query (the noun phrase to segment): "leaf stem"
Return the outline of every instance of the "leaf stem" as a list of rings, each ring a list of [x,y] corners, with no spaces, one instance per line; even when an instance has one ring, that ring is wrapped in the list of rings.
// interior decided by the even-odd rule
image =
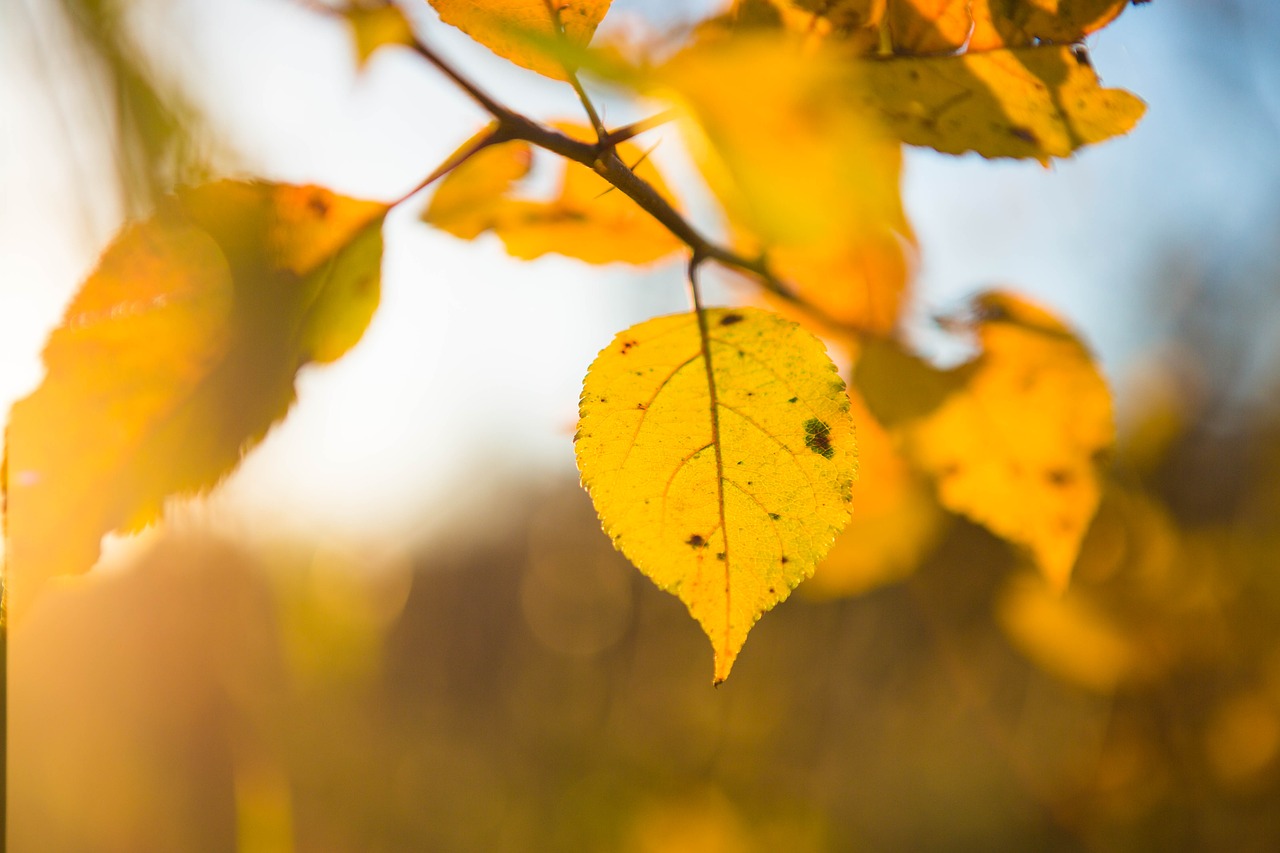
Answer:
[[[577,74],[577,67],[573,65],[566,59],[561,62],[568,81],[574,90],[585,111],[601,145],[605,146],[608,133],[598,112],[593,102],[583,86]],[[566,34],[559,7],[555,0],[543,0],[551,18],[558,38],[567,42]]]

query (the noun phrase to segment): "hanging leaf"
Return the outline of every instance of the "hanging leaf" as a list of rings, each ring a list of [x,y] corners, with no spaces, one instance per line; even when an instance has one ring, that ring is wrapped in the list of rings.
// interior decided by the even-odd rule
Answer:
[[[1124,90],[1102,88],[1083,48],[1043,46],[950,56],[908,57],[866,62],[867,105],[879,113],[887,126],[906,143],[931,147],[945,153],[958,154],[972,150],[986,157],[1032,158],[1047,163],[1051,157],[1066,157],[1084,146],[1129,132],[1146,111],[1143,102]]]
[[[444,178],[423,216],[423,220],[465,239],[472,239],[485,231],[494,231],[512,256],[528,259],[554,253],[596,264],[619,262],[646,265],[679,251],[684,245],[630,199],[585,165],[565,159],[562,178],[554,197],[548,201],[522,198],[515,194],[521,187],[517,182],[529,172],[532,153],[529,144],[515,140],[488,148],[474,155]],[[670,190],[644,150],[629,142],[618,145],[617,154],[660,194],[670,199]],[[594,140],[593,130],[581,125],[558,123],[554,127],[580,140]],[[460,151],[474,144],[470,140]]]
[[[369,6],[353,6],[341,12],[352,30],[353,44],[358,66],[363,68],[375,51],[380,47],[391,45],[414,46],[415,36],[411,25],[400,8],[392,3],[388,2]]]
[[[652,71],[646,89],[674,103],[686,118],[684,126],[703,172],[736,224],[768,244],[809,245],[830,243],[900,215],[897,153],[889,147],[875,117],[866,113],[859,74],[853,65],[830,51],[801,52],[793,42],[780,36],[763,34],[697,43]]]
[[[8,549],[13,613],[27,607],[45,577],[87,571],[96,561],[101,537],[111,531],[134,531],[158,517],[165,497],[211,489],[292,405],[294,375],[303,364],[336,360],[360,338],[379,301],[382,205],[341,197],[321,188],[223,181],[181,192],[147,221],[128,226],[107,249],[50,337],[43,356],[48,373],[37,390],[13,406],[7,433]]]
[[[547,49],[558,40],[561,33],[570,50],[585,47],[608,10],[612,0],[485,0],[429,0],[443,21],[458,28],[499,55],[519,65],[556,79],[567,79],[562,60],[552,55],[558,51]]]
[[[683,314],[648,320],[618,335],[593,363],[584,382],[576,450],[581,477],[614,544],[661,588],[679,596],[710,638],[714,650],[716,683],[726,679],[752,625],[809,575],[847,520],[856,465],[853,429],[845,387],[819,341],[795,324],[758,309],[711,309],[702,314]]]
[[[810,53],[822,48],[853,66],[865,107],[877,114],[894,138],[955,155],[973,150],[987,157],[1032,158],[1044,162],[1130,131],[1141,117],[1146,106],[1127,91],[1102,88],[1080,40],[1110,23],[1127,6],[1127,0],[759,0],[738,3],[737,14],[719,28],[748,40],[764,32],[787,33]],[[830,86],[828,92],[842,93],[850,86]]]
[[[1046,580],[1058,590],[1066,587],[1084,535],[1101,499],[1100,459],[1111,449],[1114,439],[1110,394],[1088,350],[1058,318],[1025,299],[996,291],[976,299],[974,331],[983,350],[977,359],[952,371],[938,371],[884,341],[870,341],[856,364],[855,383],[878,419],[896,432],[916,467],[934,479],[941,504],[980,523],[1004,539],[1027,548]]]
[[[532,165],[532,145],[523,141],[512,141],[487,147],[470,156],[441,179],[422,217],[423,221],[462,239],[471,240],[498,225],[507,197],[519,181],[527,175]],[[490,125],[473,136],[450,157],[450,161],[471,150],[482,140],[493,133],[495,125]]]
[[[914,242],[900,199],[901,145],[885,136],[861,99],[862,85],[857,69],[843,56],[824,49],[803,50],[783,33],[751,32],[743,37],[702,40],[652,71],[642,87],[672,102],[686,118],[683,126],[707,183],[724,206],[738,252],[748,256],[767,251],[772,267],[796,293],[844,326],[886,335],[897,326],[913,266]]]

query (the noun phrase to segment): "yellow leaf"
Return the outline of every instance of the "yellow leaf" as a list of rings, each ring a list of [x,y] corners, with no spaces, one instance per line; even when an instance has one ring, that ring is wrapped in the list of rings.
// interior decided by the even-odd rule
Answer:
[[[844,325],[884,335],[896,326],[905,294],[915,247],[900,203],[900,144],[885,139],[860,100],[856,65],[823,49],[802,50],[783,34],[756,33],[732,39],[701,42],[681,53],[653,73],[654,85],[684,110],[692,144],[708,183],[725,207],[741,253],[767,251],[774,270],[802,297]]]
[[[1096,604],[1075,591],[1061,594],[1032,576],[1010,578],[996,600],[996,620],[1015,646],[1032,661],[1052,675],[1099,693],[1110,693],[1132,669],[1135,655],[1133,645]]]
[[[939,55],[964,51],[970,54],[1003,48],[1028,47],[1038,42],[1075,43],[1111,22],[1130,0],[889,0],[886,18],[893,50],[896,55]]]
[[[900,54],[947,54],[955,52],[966,46],[974,29],[975,0],[889,0],[886,21],[894,51]]]
[[[470,240],[495,227],[506,198],[518,182],[528,174],[532,163],[532,147],[528,142],[513,141],[485,148],[467,159],[441,179],[422,217],[424,221],[460,238]],[[463,144],[453,156],[471,150],[479,141],[492,133],[494,126],[490,125]]]
[[[342,15],[351,27],[358,66],[363,67],[377,48],[388,45],[414,46],[415,38],[412,28],[401,9],[391,2],[370,6],[354,6],[343,11]]]
[[[585,47],[608,10],[611,0],[429,0],[443,21],[458,28],[499,55],[519,65],[556,79],[567,79],[562,60],[551,55],[545,46],[559,39],[561,31],[570,49]]]
[[[904,57],[864,63],[867,81],[867,104],[879,112],[887,126],[903,141],[958,155],[971,150],[988,157],[1033,158],[1045,163],[1052,157],[1066,157],[1081,147],[1129,132],[1146,111],[1143,102],[1124,90],[1102,88],[1083,49],[1053,45],[948,56]]]
[[[1023,35],[1025,45],[1035,40],[1065,44],[1078,42],[1088,35],[1104,27],[1117,17],[1131,0],[988,0],[999,17],[1008,22],[1006,28],[1015,28]]]
[[[850,389],[851,415],[857,427],[859,497],[854,515],[826,558],[819,563],[812,580],[804,586],[803,592],[820,597],[853,596],[908,577],[938,544],[950,517],[939,507],[926,479],[913,469],[897,447],[891,434],[876,421],[855,389]]]
[[[7,435],[10,592],[14,613],[27,608],[45,577],[87,571],[96,560],[101,537],[108,532],[134,530],[156,519],[166,497],[212,488],[290,407],[296,370],[307,362],[333,360],[358,340],[378,301],[383,205],[344,198],[321,188],[223,182],[188,190],[166,200],[153,218],[126,228],[107,249],[50,337],[44,353],[47,374],[39,389],[13,406]]]
[[[555,197],[546,202],[513,197],[517,181],[529,171],[531,152],[526,142],[508,142],[481,151],[444,178],[423,219],[467,240],[492,229],[513,256],[530,259],[554,252],[595,264],[618,262],[641,264],[653,262],[680,250],[683,244],[631,200],[586,166],[574,161],[563,160],[563,176]],[[670,191],[643,149],[628,142],[617,147],[618,155],[662,195],[670,199]],[[566,134],[583,140],[594,139],[594,132],[585,126],[560,123],[555,126]]]
[[[885,169],[885,136],[865,108],[857,66],[826,50],[800,51],[791,39],[760,34],[699,43],[681,52],[653,72],[652,87],[683,110],[694,150],[711,186],[721,198],[734,221],[771,246],[829,244],[895,217],[900,209],[897,169]]]
[[[941,504],[982,524],[1001,537],[1028,549],[1043,575],[1054,588],[1065,589],[1082,540],[1102,496],[1098,459],[1110,450],[1114,440],[1110,394],[1088,351],[1068,328],[1046,310],[1006,293],[988,293],[976,300],[976,333],[983,350],[976,360],[953,371],[937,371],[881,342],[870,342],[859,358],[854,381],[879,419],[900,434],[905,451],[917,467],[935,479]]]
[[[758,309],[712,309],[703,313],[655,318],[623,331],[597,358],[584,380],[576,452],[582,479],[614,544],[660,587],[679,596],[710,638],[714,650],[716,683],[726,679],[752,625],[809,575],[847,520],[856,465],[853,428],[844,387],[820,342],[797,325]]]
[[[808,242],[802,245],[776,244],[769,249],[769,258],[774,270],[788,285],[792,292],[842,326],[844,330],[829,330],[836,335],[851,327],[884,337],[895,330],[908,296],[917,256],[914,234],[900,206],[894,211],[887,199],[881,220],[824,242]],[[901,147],[895,143],[871,148],[865,153],[876,158],[878,166],[895,180],[901,169]],[[795,310],[781,300],[777,300],[779,310],[786,314]]]

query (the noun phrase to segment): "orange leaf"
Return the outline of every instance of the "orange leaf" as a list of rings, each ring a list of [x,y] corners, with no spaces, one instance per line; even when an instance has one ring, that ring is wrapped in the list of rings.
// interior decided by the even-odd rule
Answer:
[[[552,55],[556,51],[553,47],[562,34],[570,49],[585,47],[608,10],[612,0],[521,0],[429,0],[443,21],[458,28],[499,55],[517,64],[556,79],[566,79],[563,62]]]
[[[586,166],[565,159],[562,179],[555,196],[549,202],[515,197],[519,179],[528,173],[532,154],[527,142],[507,142],[481,151],[448,175],[441,183],[422,219],[467,240],[492,229],[513,256],[530,259],[554,252],[595,264],[618,262],[641,264],[655,262],[679,250],[683,244],[626,196]],[[645,151],[630,142],[618,146],[618,155],[663,196],[670,198],[670,191]],[[594,138],[593,131],[585,126],[563,123],[555,126],[568,135],[585,140]]]
[[[1088,351],[1063,323],[1047,311],[1023,299],[1004,293],[988,293],[977,299],[975,331],[984,351],[975,360],[952,371],[937,371],[884,342],[870,342],[859,359],[854,380],[878,418],[895,430],[915,465],[935,480],[940,503],[1028,550],[1049,583],[1060,590],[1066,586],[1083,537],[1101,498],[1100,460],[1114,442],[1110,394]]]
[[[49,339],[44,353],[47,375],[37,390],[13,406],[7,436],[10,591],[14,615],[29,605],[44,577],[87,571],[97,559],[100,538],[108,532],[135,530],[158,517],[165,497],[211,489],[291,406],[295,371],[309,361],[333,361],[359,339],[378,302],[383,205],[344,198],[321,188],[223,182],[188,190],[166,200],[152,219],[126,227],[105,252]]]
[[[865,63],[868,86],[867,105],[877,111],[891,130],[906,143],[932,147],[945,153],[959,154],[971,150],[988,157],[1033,158],[1045,163],[1052,157],[1065,157],[1082,147],[1131,131],[1146,109],[1144,103],[1123,89],[1103,89],[1083,49],[1049,45],[951,56],[905,57]]]

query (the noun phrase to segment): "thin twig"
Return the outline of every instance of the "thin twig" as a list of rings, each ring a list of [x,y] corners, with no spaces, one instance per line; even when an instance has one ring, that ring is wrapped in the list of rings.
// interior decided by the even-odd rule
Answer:
[[[593,102],[583,86],[577,74],[577,68],[566,59],[562,59],[561,64],[564,70],[568,81],[574,90],[584,109],[597,136],[597,140],[601,146],[605,146],[608,133],[598,112]],[[544,0],[545,5],[552,20],[558,38],[563,42],[567,42],[567,37],[559,7],[555,0]]]
[[[676,110],[665,110],[659,113],[616,129],[607,133],[603,141],[610,145],[616,145],[629,140],[645,132],[670,122],[676,118]]]
[[[420,55],[448,77],[483,108],[501,122],[514,117],[514,113],[497,102],[475,84],[461,74],[434,51],[426,46],[420,39],[415,39],[413,49]]]

